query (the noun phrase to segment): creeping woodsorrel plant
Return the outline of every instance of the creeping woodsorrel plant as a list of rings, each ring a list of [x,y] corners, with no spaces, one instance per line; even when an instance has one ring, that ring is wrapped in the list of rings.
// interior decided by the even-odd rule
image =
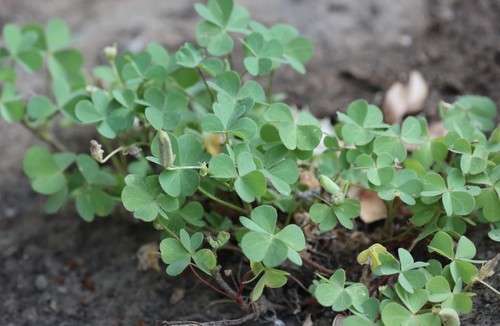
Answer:
[[[291,263],[322,274],[308,289],[321,305],[349,313],[344,325],[439,325],[443,322],[459,323],[459,314],[468,313],[472,307],[470,287],[492,275],[492,261],[478,272],[475,245],[464,235],[470,226],[487,223],[491,228],[490,237],[497,242],[500,236],[500,128],[495,126],[496,104],[481,96],[463,96],[452,104],[442,103],[439,110],[448,134],[439,138],[431,136],[426,118],[409,116],[401,124],[387,125],[380,109],[360,99],[350,104],[345,113],[338,113],[338,122],[327,132],[311,114],[293,109],[272,92],[275,70],[288,66],[302,74],[313,52],[312,43],[291,26],[278,24],[268,27],[251,19],[248,11],[229,0],[209,0],[207,5],[198,4],[194,7],[203,20],[196,26],[196,44],[187,43],[171,54],[162,46],[152,42],[141,53],[119,52],[114,45],[104,50],[109,65],[95,67],[90,75],[84,74],[82,53],[70,47],[72,39],[64,21],[52,20],[45,27],[34,23],[21,27],[11,24],[3,26],[3,46],[0,50],[0,113],[5,122],[18,122],[38,135],[49,147],[29,148],[24,158],[24,169],[35,191],[47,196],[45,209],[50,214],[73,202],[79,215],[87,222],[111,214],[117,205],[122,205],[137,219],[151,223],[161,234],[159,249],[168,275],[175,276],[189,270],[207,284],[206,277],[216,280],[212,287],[239,303],[244,310],[252,306],[257,317],[261,298],[267,288],[281,288],[290,280],[297,281]],[[374,191],[388,208],[384,228],[366,236],[376,243],[359,254],[358,263],[371,265],[370,275],[380,278],[373,284],[348,281],[343,267],[334,271],[316,262],[311,251],[319,234],[327,234],[336,228],[357,229],[361,201],[351,192],[352,188]],[[53,126],[93,125],[100,139],[90,139],[90,154],[68,152],[63,140],[52,133]],[[45,94],[27,96],[16,92],[18,67],[30,73],[45,69],[48,77]],[[221,250],[230,249],[247,265],[236,289],[229,285],[220,269],[229,269],[232,262],[219,258]],[[411,254],[422,242],[434,258],[418,261]],[[235,64],[234,47],[243,47],[243,65]],[[428,257],[424,250],[417,257]],[[256,81],[267,80],[264,87]],[[323,252],[331,257],[337,252]]]

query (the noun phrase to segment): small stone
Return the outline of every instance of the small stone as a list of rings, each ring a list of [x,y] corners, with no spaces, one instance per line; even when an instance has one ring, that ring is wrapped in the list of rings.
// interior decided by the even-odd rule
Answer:
[[[65,294],[69,291],[68,290],[67,288],[63,286],[59,286],[57,289],[57,293],[58,292],[61,294]]]
[[[185,294],[185,289],[181,288],[174,288],[170,297],[170,302],[171,304],[175,304],[179,302],[184,298]]]
[[[26,309],[22,312],[22,318],[26,320],[33,321],[35,321],[36,320],[38,316],[35,307],[31,307]]]
[[[49,304],[48,305],[51,310],[55,312],[57,312],[59,309],[56,301],[54,300],[49,300]]]
[[[35,287],[40,291],[42,291],[47,288],[48,284],[48,282],[47,278],[43,275],[38,275],[35,280]]]

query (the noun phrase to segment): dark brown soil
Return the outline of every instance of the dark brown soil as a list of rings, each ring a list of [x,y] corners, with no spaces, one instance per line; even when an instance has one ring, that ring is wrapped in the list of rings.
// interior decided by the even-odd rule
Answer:
[[[161,272],[137,270],[136,250],[143,244],[158,241],[157,233],[148,225],[134,222],[118,215],[89,224],[79,220],[71,207],[56,215],[42,214],[43,199],[32,191],[21,169],[23,151],[37,142],[23,128],[0,123],[0,325],[152,325],[157,320],[188,319],[202,321],[240,317],[244,314],[237,307],[201,284],[190,273],[174,279]],[[429,83],[431,93],[424,110],[426,116],[433,118],[437,116],[437,104],[440,99],[451,100],[457,95],[472,93],[490,96],[500,105],[500,2],[493,0],[352,1],[346,0],[274,0],[270,2],[244,0],[239,2],[248,7],[254,18],[269,23],[281,21],[294,25],[314,40],[317,52],[308,66],[308,75],[300,76],[288,69],[278,73],[277,90],[289,93],[288,102],[309,108],[319,116],[332,116],[354,99],[363,98],[380,105],[383,94],[393,82],[403,79],[412,68],[421,71]],[[42,2],[25,0],[0,0],[0,25],[12,21],[19,23],[34,21],[45,22],[52,17],[60,17],[68,21],[73,31],[83,37],[76,45],[89,57],[89,66],[102,60],[101,48],[116,41],[123,48],[138,49],[151,40],[162,43],[172,50],[186,40],[193,40],[194,22],[198,19],[192,7],[193,1],[120,0],[112,1],[47,0]],[[331,325],[333,314],[313,306],[298,312],[295,291],[304,299],[306,294],[292,283],[282,292],[267,293],[268,299],[280,305],[257,322],[248,323],[263,325],[301,325],[308,313],[312,313],[315,325]],[[499,300],[491,291],[475,286],[474,311],[463,318],[463,325],[496,325],[498,320]],[[471,236],[478,247],[478,258],[490,259],[498,252],[499,247],[480,232],[472,232]],[[74,150],[89,140],[87,130],[78,130],[65,138]],[[25,91],[35,93],[42,87],[42,80],[31,80],[22,86]],[[499,276],[495,275],[488,281],[495,287],[500,288]],[[185,295],[179,303],[172,303],[179,294]],[[344,263],[346,257],[337,257],[336,262]]]

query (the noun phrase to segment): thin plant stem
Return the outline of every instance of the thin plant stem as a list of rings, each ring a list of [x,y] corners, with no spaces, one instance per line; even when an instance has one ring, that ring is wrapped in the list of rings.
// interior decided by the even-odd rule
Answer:
[[[173,84],[173,86],[174,88],[182,93],[192,101],[197,103],[203,107],[208,111],[210,112],[213,110],[209,106],[202,102],[197,98],[190,94],[183,88],[175,84]]]
[[[485,282],[479,279],[480,280],[476,280],[479,282],[483,285],[490,289],[491,290],[497,295],[500,296],[500,292],[492,286]]]
[[[296,282],[299,286],[300,287],[307,292],[309,291],[305,285],[299,280],[294,276],[290,274],[291,275],[288,275],[289,278]]]
[[[180,241],[180,240],[179,236],[178,236],[164,224],[161,218],[156,220],[160,223],[164,230],[174,238]]]
[[[215,291],[232,299],[234,299],[227,293],[217,288],[211,284],[199,275],[196,271],[193,265],[194,264],[189,264],[190,267],[192,271],[199,280],[207,286],[211,288],[211,289]]]
[[[334,274],[334,271],[315,262],[306,257],[304,254],[300,254],[300,256],[305,264],[310,266],[325,274],[330,275]]]
[[[250,216],[252,212],[253,209],[250,203],[244,202],[244,204],[245,210],[248,216]]]
[[[125,88],[126,86],[120,75],[116,65],[115,60],[109,60],[109,62],[111,66],[113,73],[118,81],[121,87]]]
[[[227,56],[227,59],[229,63],[229,67],[231,71],[233,66],[232,53],[229,53]]]
[[[384,225],[384,235],[387,237],[391,237],[393,233],[394,212],[394,200],[392,200],[387,202],[387,218]]]
[[[110,158],[113,165],[117,172],[123,175],[127,175],[126,168],[122,166],[120,161],[113,155]],[[100,141],[104,146],[108,152],[113,152],[112,148],[108,140],[101,136],[99,136],[100,140]]]
[[[166,167],[166,170],[186,170],[201,169],[204,167],[202,166],[180,166],[178,167]]]
[[[215,99],[214,100],[214,95],[208,84],[206,79],[201,69],[198,67],[197,69],[202,79],[206,89],[210,97],[211,103],[214,103]]]
[[[104,163],[106,162],[116,154],[126,149],[126,147],[122,146],[120,147],[119,147],[110,153],[103,159],[98,163]]]
[[[272,97],[272,93],[274,78],[274,70],[271,70],[270,74],[269,75],[267,91],[267,100],[270,104]]]
[[[62,144],[56,139],[52,137],[52,135],[47,132],[43,133],[31,127],[23,120],[19,122],[23,127],[35,136],[43,141],[49,145],[53,150],[61,152],[67,151],[66,147]]]
[[[246,210],[239,207],[223,200],[211,194],[207,191],[201,187],[198,187],[198,190],[204,195],[212,200],[216,202],[232,209],[240,213],[245,214],[247,213]]]

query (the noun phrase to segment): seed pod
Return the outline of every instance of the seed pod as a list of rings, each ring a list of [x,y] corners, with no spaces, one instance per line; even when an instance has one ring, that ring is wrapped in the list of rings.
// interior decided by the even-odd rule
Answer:
[[[320,183],[323,187],[326,190],[332,195],[337,193],[341,191],[340,187],[332,180],[326,176],[322,175],[320,177]]]
[[[104,162],[103,161],[103,157],[104,151],[102,148],[102,145],[97,142],[98,141],[92,140],[90,142],[90,153],[93,158],[100,163]]]
[[[172,146],[168,134],[164,131],[160,129],[158,132],[158,137],[160,146],[159,147],[159,156],[160,164],[166,168],[170,168],[173,167],[174,159],[173,151],[172,150]]]

